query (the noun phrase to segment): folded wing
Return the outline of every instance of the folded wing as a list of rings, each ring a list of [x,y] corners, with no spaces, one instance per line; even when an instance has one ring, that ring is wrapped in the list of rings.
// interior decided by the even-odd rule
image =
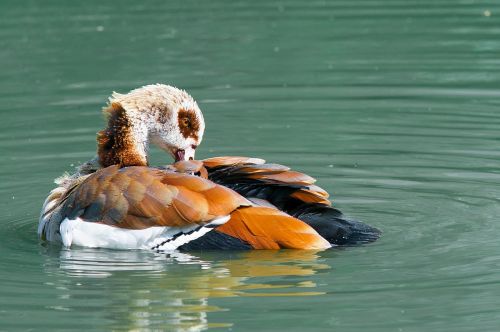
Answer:
[[[255,214],[260,216],[251,219],[252,209],[236,210],[231,216],[231,220],[223,226],[217,228],[217,231],[237,238],[254,248],[262,245],[262,228],[259,236],[248,230],[259,226],[264,225],[267,233],[275,235],[281,232],[289,239],[300,238],[300,232],[294,232],[294,227],[298,222],[305,225],[333,245],[352,245],[371,242],[379,237],[380,231],[361,222],[346,218],[340,211],[332,207],[326,191],[315,185],[315,179],[305,174],[291,170],[286,166],[275,164],[267,164],[262,159],[242,157],[218,157],[203,160],[209,179],[234,190],[251,201],[256,205],[268,208]],[[278,223],[271,227],[271,223],[264,224],[272,215],[268,209],[275,209],[278,216],[274,216],[272,220],[284,219],[283,214],[295,220],[290,222],[291,228],[285,229]],[[212,237],[221,236],[214,232],[188,245],[194,249],[197,245],[218,247],[208,240]],[[282,241],[279,247],[301,247],[294,244],[284,246]],[[249,234],[255,234],[251,240]],[[264,218],[263,212],[269,216]],[[244,231],[236,232],[237,228]]]
[[[165,249],[166,242],[170,242],[168,249],[172,249],[189,241],[208,232],[208,226],[217,226],[228,220],[231,212],[241,206],[249,206],[250,202],[232,190],[199,177],[146,167],[125,167],[112,166],[97,171],[69,189],[65,193],[47,214],[52,214],[48,220],[46,228],[60,230],[63,244],[67,245],[76,244],[95,247],[128,248],[150,247],[156,249]],[[118,238],[127,243],[118,243]]]

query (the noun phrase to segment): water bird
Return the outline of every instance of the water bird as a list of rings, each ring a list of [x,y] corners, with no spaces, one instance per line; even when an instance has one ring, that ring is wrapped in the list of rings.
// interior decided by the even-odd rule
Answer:
[[[107,119],[107,127],[97,133],[97,155],[89,161],[79,166],[74,174],[66,174],[55,180],[57,187],[50,192],[43,205],[39,221],[38,234],[43,241],[62,243],[65,247],[76,246],[119,249],[147,249],[156,251],[226,249],[325,249],[335,246],[355,245],[375,241],[379,236],[379,230],[361,222],[347,218],[337,209],[332,206],[327,192],[316,185],[314,178],[281,165],[268,163],[258,158],[228,156],[194,160],[196,150],[202,140],[205,128],[203,115],[195,100],[185,91],[168,85],[154,84],[135,89],[126,94],[113,93],[103,111]],[[150,142],[171,155],[175,162],[171,165],[155,167],[149,165],[148,154]]]

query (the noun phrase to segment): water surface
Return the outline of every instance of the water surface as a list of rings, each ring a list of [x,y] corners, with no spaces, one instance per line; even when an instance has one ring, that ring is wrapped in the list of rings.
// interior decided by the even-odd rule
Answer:
[[[318,1],[214,2],[174,1],[67,2],[55,1],[3,1],[0,5],[0,71],[0,228],[0,330],[201,330],[215,328],[222,330],[427,331],[495,331],[499,329],[500,235],[499,139],[500,111],[500,5],[492,1]],[[208,126],[198,157],[221,155],[248,155],[291,166],[313,176],[332,194],[335,205],[345,213],[384,230],[380,241],[364,247],[319,252],[303,251],[198,252],[168,255],[41,246],[36,237],[38,212],[54,178],[95,155],[95,133],[104,126],[100,110],[113,90],[120,92],[154,82],[171,83],[188,90],[199,101]],[[167,156],[154,149],[153,163],[170,163]]]

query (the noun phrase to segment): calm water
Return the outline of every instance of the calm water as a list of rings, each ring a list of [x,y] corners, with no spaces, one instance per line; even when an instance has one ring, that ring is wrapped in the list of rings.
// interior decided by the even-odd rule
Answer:
[[[51,1],[2,1],[0,5],[0,180],[0,330],[172,330],[197,331],[212,328],[230,330],[419,331],[498,331],[500,327],[500,107],[500,3],[496,1],[291,1],[243,2],[150,1],[147,6],[138,1],[94,2]],[[39,210],[54,178],[94,156],[95,133],[104,126],[100,110],[112,90],[122,92],[153,82],[171,83],[190,91],[204,111],[208,129],[198,156],[249,155],[292,166],[317,178],[320,185],[332,193],[335,204],[347,214],[379,227],[385,233],[377,243],[365,247],[325,251],[197,252],[167,256],[149,253],[43,247],[35,237]],[[153,151],[155,164],[170,162],[160,151]]]

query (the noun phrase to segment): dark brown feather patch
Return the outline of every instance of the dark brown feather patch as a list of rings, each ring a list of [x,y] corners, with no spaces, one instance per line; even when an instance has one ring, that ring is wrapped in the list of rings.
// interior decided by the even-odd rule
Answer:
[[[123,108],[119,103],[113,103],[104,111],[109,115],[107,128],[97,133],[98,155],[99,161],[102,167],[107,167],[113,165],[119,165],[120,167],[131,166],[147,166],[147,161],[144,157],[138,154],[135,148],[129,121]]]
[[[192,138],[197,141],[198,139],[198,134],[200,127],[200,123],[197,116],[194,111],[190,110],[180,109],[178,115],[178,123],[181,134],[186,138]]]

